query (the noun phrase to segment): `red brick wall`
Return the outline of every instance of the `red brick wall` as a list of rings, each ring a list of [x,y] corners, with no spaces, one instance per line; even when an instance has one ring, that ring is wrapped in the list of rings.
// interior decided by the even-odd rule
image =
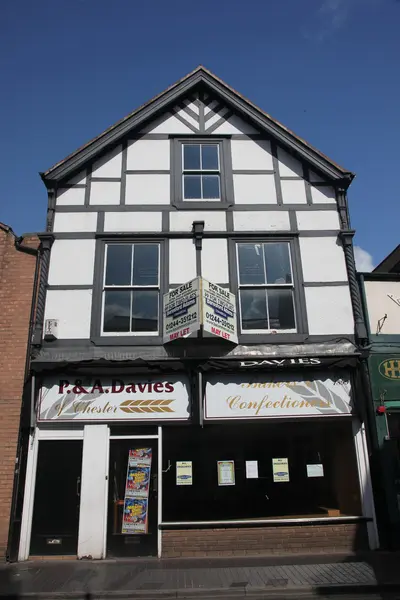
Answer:
[[[266,555],[292,553],[349,552],[368,549],[368,545],[366,527],[365,523],[343,524],[287,526],[251,527],[245,528],[208,529],[195,529],[162,531],[162,557],[236,556]]]
[[[14,474],[20,419],[21,404],[26,356],[36,257],[17,250],[15,246],[15,237],[11,229],[0,225],[0,415],[1,419],[0,438],[0,559],[5,556],[7,544]],[[35,235],[24,239],[21,245],[37,249],[39,242]]]

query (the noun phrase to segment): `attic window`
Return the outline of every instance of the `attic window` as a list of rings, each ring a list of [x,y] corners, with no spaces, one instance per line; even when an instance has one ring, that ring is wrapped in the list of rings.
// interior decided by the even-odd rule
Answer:
[[[188,143],[182,145],[182,156],[183,174],[182,172],[183,199],[187,201],[195,200],[220,200],[221,196],[220,188],[221,190],[220,152],[218,144],[202,144]]]

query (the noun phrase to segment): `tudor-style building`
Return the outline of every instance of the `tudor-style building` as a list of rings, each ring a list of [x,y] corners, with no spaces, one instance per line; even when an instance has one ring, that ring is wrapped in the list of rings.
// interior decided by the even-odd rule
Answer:
[[[32,361],[33,395],[37,419],[29,443],[18,559],[51,554],[98,558],[127,555],[190,556],[374,548],[378,546],[363,419],[363,393],[357,385],[358,347],[366,335],[355,271],[346,195],[353,176],[285,128],[201,66],[42,175],[49,195],[47,230],[42,239],[43,255]]]

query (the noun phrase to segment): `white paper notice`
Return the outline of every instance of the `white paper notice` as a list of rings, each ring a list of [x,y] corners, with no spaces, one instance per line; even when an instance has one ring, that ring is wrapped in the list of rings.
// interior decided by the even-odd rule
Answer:
[[[323,477],[324,475],[323,464],[307,464],[307,477],[311,478],[312,477]]]
[[[251,478],[258,478],[258,461],[246,461],[246,478],[250,479]]]

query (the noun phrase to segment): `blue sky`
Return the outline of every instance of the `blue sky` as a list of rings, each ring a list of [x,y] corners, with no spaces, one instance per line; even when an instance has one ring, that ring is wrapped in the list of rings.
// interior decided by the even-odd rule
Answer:
[[[12,226],[17,234],[45,229],[47,194],[38,174],[200,64],[204,65],[281,122],[358,176],[349,191],[352,225],[357,231],[356,242],[365,252],[362,268],[376,264],[399,243],[399,192],[398,188],[400,115],[399,108],[400,86],[400,0],[246,0],[189,2],[181,0],[142,2],[134,0],[4,0],[0,4],[0,72],[1,80],[0,145],[2,173],[0,192],[0,220]]]

